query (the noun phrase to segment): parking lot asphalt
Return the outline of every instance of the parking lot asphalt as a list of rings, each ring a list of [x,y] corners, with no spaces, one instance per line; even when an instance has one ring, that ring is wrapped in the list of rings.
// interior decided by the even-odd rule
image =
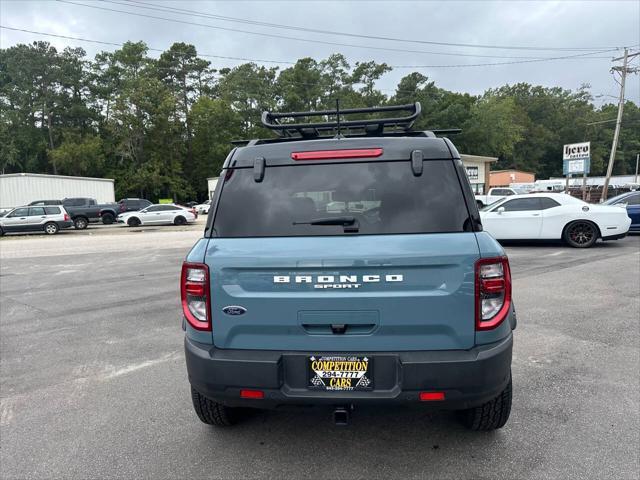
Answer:
[[[201,231],[192,227],[184,230],[151,229],[112,235],[69,235],[5,238],[0,243],[0,478],[394,478],[509,479],[532,478],[638,478],[640,443],[640,236],[630,237],[582,251],[558,245],[507,245],[514,278],[514,294],[518,315],[513,364],[514,402],[510,421],[502,430],[491,433],[469,432],[458,424],[453,413],[396,408],[356,410],[349,428],[333,426],[327,409],[257,413],[233,429],[217,430],[200,423],[192,410],[182,348],[178,284],[181,261]]]

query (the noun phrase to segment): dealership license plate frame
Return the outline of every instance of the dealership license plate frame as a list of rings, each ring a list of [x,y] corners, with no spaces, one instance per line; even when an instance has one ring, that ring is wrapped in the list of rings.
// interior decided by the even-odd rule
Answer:
[[[306,358],[307,366],[307,388],[312,390],[332,392],[372,391],[374,387],[373,368],[374,360],[366,355],[342,354],[330,354],[328,355],[311,355]],[[319,365],[327,366],[331,368],[317,368],[319,364],[313,362],[323,362]],[[334,362],[333,366],[324,362]]]

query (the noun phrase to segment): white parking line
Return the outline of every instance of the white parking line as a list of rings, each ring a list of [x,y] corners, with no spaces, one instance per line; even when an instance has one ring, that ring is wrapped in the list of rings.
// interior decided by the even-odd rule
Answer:
[[[560,255],[566,252],[562,251],[558,251],[556,252],[555,252],[545,255],[545,257],[556,256]]]

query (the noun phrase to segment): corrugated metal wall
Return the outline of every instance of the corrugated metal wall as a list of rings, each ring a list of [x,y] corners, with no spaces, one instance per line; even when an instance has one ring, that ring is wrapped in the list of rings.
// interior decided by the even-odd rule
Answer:
[[[82,177],[73,177],[29,174],[7,175],[0,175],[0,208],[6,208],[24,205],[36,200],[45,200],[62,199],[66,197],[85,197],[94,198],[100,203],[115,202],[114,181],[110,179],[97,179]]]

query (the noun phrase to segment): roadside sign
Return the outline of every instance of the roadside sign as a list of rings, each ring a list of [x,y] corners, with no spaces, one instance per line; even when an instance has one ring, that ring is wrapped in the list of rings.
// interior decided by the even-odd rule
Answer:
[[[169,204],[173,203],[173,199],[169,198],[170,199],[159,199],[159,204]]]
[[[564,145],[563,156],[563,160],[570,160],[590,158],[590,142],[581,142],[583,143],[568,144]]]
[[[590,171],[590,142],[581,142],[583,143],[568,144],[564,145],[563,154],[563,175],[587,175]]]
[[[468,176],[469,180],[478,180],[479,176],[479,167],[477,166],[466,166],[466,172]]]
[[[563,175],[575,175],[588,174],[590,171],[590,157],[585,159],[569,160],[565,160],[563,163]]]

